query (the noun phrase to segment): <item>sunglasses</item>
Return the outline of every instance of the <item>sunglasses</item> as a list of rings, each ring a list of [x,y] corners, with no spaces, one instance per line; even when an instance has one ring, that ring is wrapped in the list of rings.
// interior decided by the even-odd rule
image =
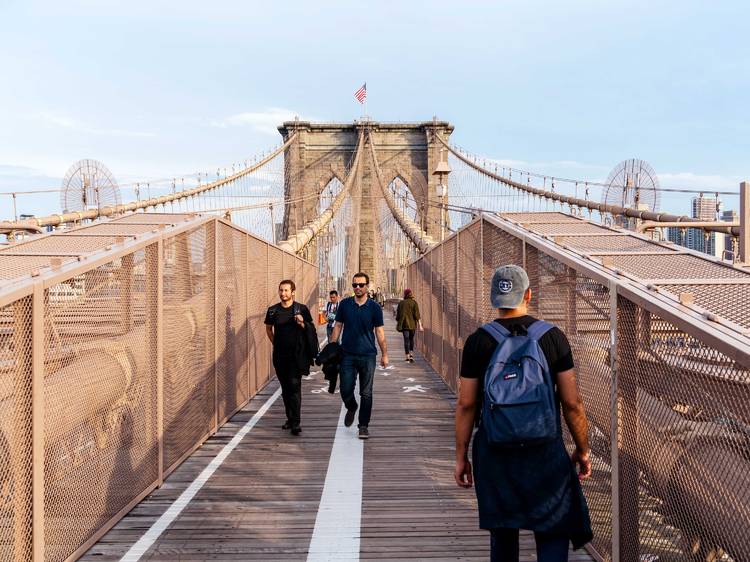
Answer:
[[[352,287],[355,288],[363,288],[368,284],[366,283],[352,283]]]

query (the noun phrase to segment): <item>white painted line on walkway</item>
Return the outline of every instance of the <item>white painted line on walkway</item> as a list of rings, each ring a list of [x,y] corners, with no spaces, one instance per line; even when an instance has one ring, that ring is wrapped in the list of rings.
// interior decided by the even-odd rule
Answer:
[[[360,550],[363,460],[363,441],[358,439],[356,427],[346,428],[343,423],[346,412],[346,407],[342,404],[340,415],[329,462],[326,478],[307,558],[307,562],[320,562],[332,560],[358,561]]]
[[[121,559],[121,562],[137,562],[141,557],[176,518],[240,442],[257,423],[282,393],[280,387],[274,393],[253,416],[234,436],[211,461],[208,465],[188,487],[170,506],[167,510],[129,550]]]

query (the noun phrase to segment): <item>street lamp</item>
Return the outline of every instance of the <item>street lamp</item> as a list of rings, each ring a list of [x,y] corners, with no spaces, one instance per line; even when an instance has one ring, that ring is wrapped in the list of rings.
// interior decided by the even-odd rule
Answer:
[[[436,194],[440,202],[440,221],[441,231],[440,238],[442,242],[445,237],[446,213],[447,181],[447,177],[451,170],[446,158],[445,160],[442,155],[446,152],[444,148],[441,148],[439,162],[432,175],[438,175],[438,184],[436,187]]]

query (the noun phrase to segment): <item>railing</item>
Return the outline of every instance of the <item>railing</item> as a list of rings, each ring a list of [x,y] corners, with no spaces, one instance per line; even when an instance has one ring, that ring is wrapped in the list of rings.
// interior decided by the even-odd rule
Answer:
[[[75,559],[156,486],[267,383],[270,371],[270,348],[262,321],[267,306],[277,298],[277,282],[286,277],[296,280],[298,300],[312,306],[317,303],[318,268],[218,218],[203,217],[152,233],[85,260],[62,265],[0,294],[0,510],[0,560],[61,560]]]
[[[532,314],[557,324],[567,335],[573,350],[580,388],[589,419],[594,473],[584,484],[596,536],[589,550],[597,559],[621,561],[656,560],[750,560],[750,339],[739,329],[706,314],[655,289],[508,221],[492,216],[482,216],[409,266],[409,284],[420,304],[425,328],[418,342],[427,360],[454,390],[458,391],[461,351],[466,337],[495,315],[488,298],[489,282],[495,266],[512,263],[523,265],[529,273],[532,292]],[[748,308],[748,284],[738,284],[726,297],[737,311]]]

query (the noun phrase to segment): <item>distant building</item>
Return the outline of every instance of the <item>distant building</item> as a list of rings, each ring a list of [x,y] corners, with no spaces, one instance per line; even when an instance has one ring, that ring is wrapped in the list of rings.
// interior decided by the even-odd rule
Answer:
[[[727,247],[726,242],[727,236],[713,232],[707,232],[697,228],[684,228],[670,227],[667,231],[667,238],[672,242],[696,251],[722,258],[725,249],[731,249],[731,242]],[[717,221],[717,198],[701,196],[691,199],[691,217],[703,221]]]

